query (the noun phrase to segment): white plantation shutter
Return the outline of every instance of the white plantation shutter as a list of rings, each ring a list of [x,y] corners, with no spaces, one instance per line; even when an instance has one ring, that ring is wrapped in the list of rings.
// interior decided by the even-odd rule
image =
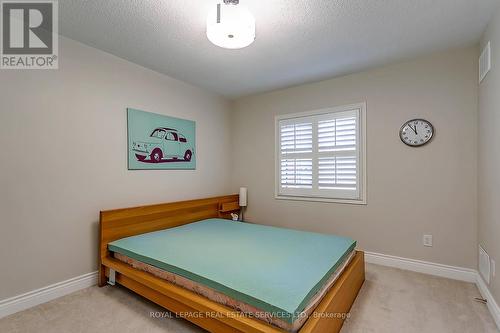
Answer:
[[[280,183],[282,188],[312,188],[312,160],[309,156],[312,152],[312,122],[304,122],[288,123],[284,122],[280,129],[280,152],[283,157],[280,161]],[[306,158],[301,158],[304,153]]]
[[[312,188],[312,159],[281,159],[281,186],[285,188]]]
[[[318,151],[321,152],[346,151],[346,150],[355,151],[356,149],[356,117],[347,117],[338,119],[318,120]]]
[[[323,110],[316,112],[280,117],[277,122],[277,196],[291,197],[359,200],[363,200],[363,171],[362,166],[364,155],[364,147],[361,128],[363,105]]]
[[[283,154],[290,153],[308,153],[312,152],[312,123],[304,122],[300,122],[295,124],[284,124],[281,129],[281,145],[280,149]]]
[[[355,156],[338,156],[336,157],[318,157],[318,186],[320,190],[337,189],[356,190],[357,184],[357,161]]]

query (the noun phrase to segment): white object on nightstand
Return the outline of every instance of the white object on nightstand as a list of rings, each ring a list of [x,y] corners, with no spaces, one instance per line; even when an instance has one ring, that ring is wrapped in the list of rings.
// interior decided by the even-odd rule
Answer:
[[[240,215],[240,221],[243,221],[243,212],[245,208],[247,205],[247,188],[245,187],[240,187],[239,193],[239,197]]]
[[[247,188],[245,187],[240,187],[239,196],[239,206],[242,207],[246,207],[247,205]]]

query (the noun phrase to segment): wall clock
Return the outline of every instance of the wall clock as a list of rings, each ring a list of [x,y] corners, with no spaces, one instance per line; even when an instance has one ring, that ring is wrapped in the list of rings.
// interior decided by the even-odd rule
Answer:
[[[401,128],[399,133],[401,141],[407,145],[413,147],[423,146],[429,142],[432,138],[434,134],[434,128],[432,124],[428,121],[423,119],[412,119],[403,124]]]

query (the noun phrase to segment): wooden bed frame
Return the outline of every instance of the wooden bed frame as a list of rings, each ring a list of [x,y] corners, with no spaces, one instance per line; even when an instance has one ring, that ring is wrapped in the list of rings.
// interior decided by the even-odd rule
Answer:
[[[111,269],[115,271],[116,282],[207,330],[213,332],[284,333],[283,330],[252,317],[242,316],[240,312],[210,300],[202,296],[145,272],[136,269],[112,257],[107,247],[108,243],[121,238],[153,231],[170,228],[204,219],[217,217],[224,218],[230,217],[230,212],[239,212],[238,194],[219,197],[105,211],[100,212],[99,277],[99,286],[105,286]],[[358,250],[355,256],[300,330],[299,333],[313,333],[340,332],[345,317],[339,315],[348,313],[365,279],[364,253]]]

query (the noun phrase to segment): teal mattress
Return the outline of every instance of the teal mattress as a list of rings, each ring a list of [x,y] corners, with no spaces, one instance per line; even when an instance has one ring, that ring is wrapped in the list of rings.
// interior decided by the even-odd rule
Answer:
[[[232,221],[220,219],[209,219],[173,228],[125,238],[109,243],[109,250],[190,279],[269,313],[289,323],[293,323],[304,309],[311,298],[325,283],[329,277],[354,249],[356,242],[349,238]]]

